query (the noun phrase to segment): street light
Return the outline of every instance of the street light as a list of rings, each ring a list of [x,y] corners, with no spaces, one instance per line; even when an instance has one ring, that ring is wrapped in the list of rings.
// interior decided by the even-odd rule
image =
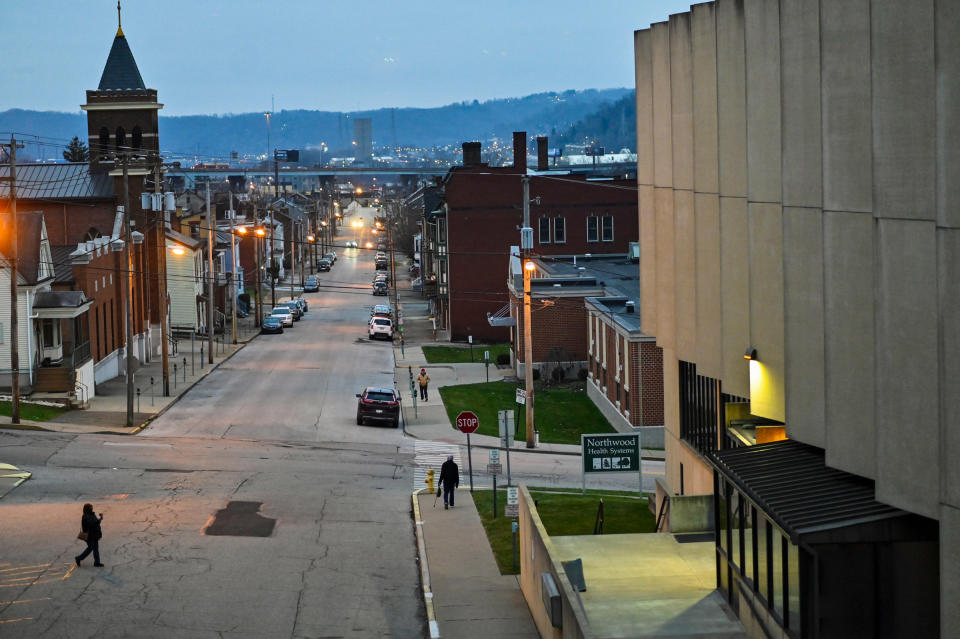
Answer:
[[[525,408],[526,440],[527,448],[535,448],[534,404],[533,365],[531,320],[531,277],[537,266],[532,260],[526,259],[523,266],[523,285],[524,289],[523,308],[524,340],[525,384],[526,389]]]

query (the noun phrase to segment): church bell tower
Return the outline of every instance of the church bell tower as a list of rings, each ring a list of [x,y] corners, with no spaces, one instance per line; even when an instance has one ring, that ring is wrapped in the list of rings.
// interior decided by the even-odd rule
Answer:
[[[118,28],[97,89],[86,91],[87,102],[80,107],[87,112],[88,126],[88,142],[92,171],[111,171],[116,167],[115,157],[122,152],[128,152],[131,156],[131,165],[145,167],[147,157],[157,157],[159,152],[158,131],[158,112],[164,106],[157,101],[157,90],[146,88],[130,48],[123,32],[120,15],[121,7],[117,1]]]

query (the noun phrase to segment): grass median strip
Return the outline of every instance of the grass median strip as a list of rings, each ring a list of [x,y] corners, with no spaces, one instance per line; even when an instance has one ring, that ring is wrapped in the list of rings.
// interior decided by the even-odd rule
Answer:
[[[67,409],[52,406],[21,402],[20,407],[20,415],[21,419],[33,421],[47,421],[65,412]],[[12,405],[10,401],[0,401],[0,415],[8,416],[12,416]]]
[[[603,534],[654,533],[655,518],[649,509],[647,499],[634,493],[628,493],[592,491],[585,495],[571,492],[558,492],[552,489],[530,489],[542,521],[549,535],[554,536],[593,534],[600,500],[604,502],[604,519]],[[518,574],[519,570],[513,567],[512,519],[503,516],[503,509],[506,502],[506,490],[498,490],[497,501],[498,518],[493,519],[493,490],[478,490],[473,493],[473,498],[493,552],[502,574]]]
[[[536,427],[540,434],[540,442],[580,445],[580,434],[615,432],[601,412],[590,400],[584,392],[567,387],[536,390]],[[515,403],[516,384],[511,382],[491,382],[443,387],[439,389],[452,426],[460,411],[471,410],[479,417],[480,425],[477,434],[498,436],[498,410],[517,409],[516,426],[516,439],[524,439],[523,407]]]
[[[509,355],[509,344],[498,344],[486,345],[478,344],[473,346],[473,357],[471,361],[471,351],[470,347],[452,346],[423,346],[422,350],[428,364],[451,363],[468,363],[472,361],[480,363],[484,361],[484,351],[490,351],[490,364],[495,366],[498,355],[503,354]]]

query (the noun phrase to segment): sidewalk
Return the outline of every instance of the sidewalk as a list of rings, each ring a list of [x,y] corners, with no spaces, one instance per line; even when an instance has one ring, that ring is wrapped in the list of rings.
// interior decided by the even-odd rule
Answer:
[[[127,388],[125,375],[120,376],[97,385],[95,397],[90,398],[88,408],[68,411],[48,421],[39,422],[21,420],[24,426],[60,432],[79,433],[104,432],[130,434],[138,432],[147,423],[161,414],[198,382],[259,334],[254,324],[254,317],[238,318],[238,345],[232,345],[232,331],[228,323],[226,334],[215,336],[214,365],[207,364],[207,339],[198,337],[193,340],[180,338],[177,343],[176,354],[169,353],[170,397],[162,397],[162,359],[157,352],[150,362],[138,365],[134,373],[134,427],[126,427]],[[0,425],[10,425],[10,417],[0,415]],[[137,388],[140,392],[139,401],[136,395]]]
[[[421,492],[414,494],[413,498],[425,598],[430,626],[430,638],[445,637],[461,639],[487,639],[494,637],[509,639],[538,639],[539,635],[521,592],[517,576],[500,574],[470,492],[462,489],[457,491],[455,508],[444,510],[441,501],[434,507],[434,495]]]

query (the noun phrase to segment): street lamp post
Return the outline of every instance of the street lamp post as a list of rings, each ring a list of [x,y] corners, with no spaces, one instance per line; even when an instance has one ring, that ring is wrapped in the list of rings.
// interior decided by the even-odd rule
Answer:
[[[525,383],[526,391],[525,406],[526,440],[527,448],[535,448],[534,405],[533,364],[531,325],[531,277],[536,265],[532,260],[526,260],[523,265],[523,279],[524,295],[523,308],[524,342]]]

